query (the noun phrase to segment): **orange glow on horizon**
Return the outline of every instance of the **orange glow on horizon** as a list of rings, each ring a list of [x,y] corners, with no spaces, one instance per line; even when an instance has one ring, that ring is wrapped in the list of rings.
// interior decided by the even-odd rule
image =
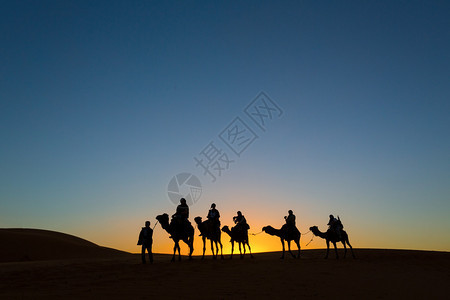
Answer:
[[[255,226],[251,224],[252,228],[249,231],[249,242],[252,253],[267,252],[282,251],[282,245],[279,237],[271,235],[261,232],[262,222],[254,222]],[[92,240],[96,243],[103,246],[114,248],[132,253],[140,253],[140,247],[136,243],[140,227],[130,235],[128,234],[122,234],[114,236],[115,240],[114,244],[105,242],[105,235],[94,237]],[[158,225],[154,228],[153,249],[153,253],[172,254],[174,245],[173,240],[169,238],[169,234]],[[312,237],[311,233],[305,236],[303,234],[300,240],[301,250],[314,249],[318,247],[325,247],[325,241],[312,243],[307,247],[305,247]],[[194,240],[194,250],[193,255],[202,255],[203,244],[202,239],[199,235],[200,233],[196,224],[191,224],[195,227]],[[226,233],[222,231],[221,240],[223,247],[223,254],[231,254],[230,236]],[[180,240],[181,255],[187,255],[189,250],[187,245]],[[206,239],[205,248],[206,248],[205,255],[211,255],[211,244],[210,240]],[[235,241],[234,246],[234,254],[239,254],[239,245]],[[297,246],[292,240],[291,245],[291,250],[297,251]],[[285,242],[285,249],[288,250],[287,242]],[[315,237],[314,242],[320,239]],[[267,221],[263,224],[267,225]],[[248,248],[245,252],[248,253]]]

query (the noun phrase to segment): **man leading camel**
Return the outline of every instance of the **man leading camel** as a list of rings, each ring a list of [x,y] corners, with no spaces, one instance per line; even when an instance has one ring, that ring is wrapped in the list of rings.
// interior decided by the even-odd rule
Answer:
[[[142,227],[141,232],[140,232],[137,245],[142,245],[141,253],[142,263],[146,264],[145,252],[148,251],[148,252],[150,263],[153,263],[152,245],[153,241],[152,236],[153,238],[153,231],[151,227],[150,229],[150,221],[146,221],[145,223],[145,227]]]

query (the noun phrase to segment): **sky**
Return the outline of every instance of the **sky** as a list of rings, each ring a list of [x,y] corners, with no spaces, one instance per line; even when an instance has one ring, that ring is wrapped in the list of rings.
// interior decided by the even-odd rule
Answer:
[[[179,174],[186,173],[198,180],[198,189],[179,181],[181,195],[196,195],[190,206],[190,220],[199,215],[205,218],[212,202],[217,203],[222,225],[233,226],[232,217],[241,210],[251,227],[250,233],[259,233],[265,224],[280,228],[289,209],[296,215],[303,249],[324,248],[326,243],[318,237],[310,242],[309,226],[316,225],[325,232],[329,214],[339,215],[354,247],[435,250],[450,251],[450,117],[450,25],[448,1],[51,1],[20,1],[0,1],[0,228],[40,228],[73,234],[102,245],[132,252],[141,251],[136,244],[139,231],[147,219],[155,226],[157,214],[174,213],[176,206],[169,196],[169,182]],[[276,251],[281,249],[280,240],[265,233],[251,236],[252,251]],[[173,245],[168,234],[156,223],[153,252],[171,253]],[[201,254],[201,240],[196,237],[194,254]],[[230,251],[229,238],[223,237],[224,251]],[[182,244],[182,253],[187,253],[187,246]]]

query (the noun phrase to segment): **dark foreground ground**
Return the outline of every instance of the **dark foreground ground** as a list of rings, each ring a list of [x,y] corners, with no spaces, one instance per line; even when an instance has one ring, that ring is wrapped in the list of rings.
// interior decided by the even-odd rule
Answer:
[[[10,262],[0,263],[0,299],[78,299],[82,298],[117,299],[157,299],[168,298],[209,299],[278,299],[287,297],[296,299],[306,297],[321,298],[325,297],[363,299],[448,299],[450,278],[450,252],[356,249],[357,259],[349,258],[336,260],[332,254],[328,260],[323,259],[325,250],[306,250],[302,252],[302,258],[297,260],[290,257],[284,260],[279,259],[281,253],[256,253],[254,260],[247,257],[241,261],[238,257],[214,260],[209,256],[202,261],[196,256],[191,262],[184,257],[182,261],[171,263],[169,255],[156,255],[154,264],[141,265],[139,255],[125,254],[99,258],[66,259],[47,261]]]

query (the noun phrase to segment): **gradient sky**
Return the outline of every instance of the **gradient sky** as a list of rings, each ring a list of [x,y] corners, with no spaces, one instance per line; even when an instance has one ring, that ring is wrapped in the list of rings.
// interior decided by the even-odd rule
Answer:
[[[288,209],[294,210],[300,231],[305,234],[310,226],[317,225],[325,231],[329,213],[340,215],[354,247],[450,250],[450,101],[450,1],[440,1],[140,1],[0,1],[0,227],[25,227],[49,229],[73,234],[103,245],[137,253],[137,236],[145,220],[155,223],[155,216],[163,212],[172,213],[176,208],[167,196],[167,185],[174,175],[185,171],[198,176],[203,186],[202,196],[191,208],[191,219],[198,215],[205,217],[211,203],[215,202],[222,215],[222,225],[231,225],[236,211],[241,209],[255,234],[265,225],[281,226]],[[194,157],[213,140],[235,161],[214,183],[195,164]],[[238,158],[220,141],[218,135],[238,115],[259,137]],[[284,111],[281,116],[270,121],[264,133],[244,114],[244,108],[263,90]],[[251,238],[254,251],[280,250],[279,240],[264,233]],[[155,230],[154,252],[171,252],[172,242],[158,224]],[[316,239],[306,249],[326,246],[323,240]],[[311,235],[305,235],[300,243],[305,246]],[[230,248],[228,238],[224,238],[225,251]],[[195,254],[201,254],[197,237]]]

